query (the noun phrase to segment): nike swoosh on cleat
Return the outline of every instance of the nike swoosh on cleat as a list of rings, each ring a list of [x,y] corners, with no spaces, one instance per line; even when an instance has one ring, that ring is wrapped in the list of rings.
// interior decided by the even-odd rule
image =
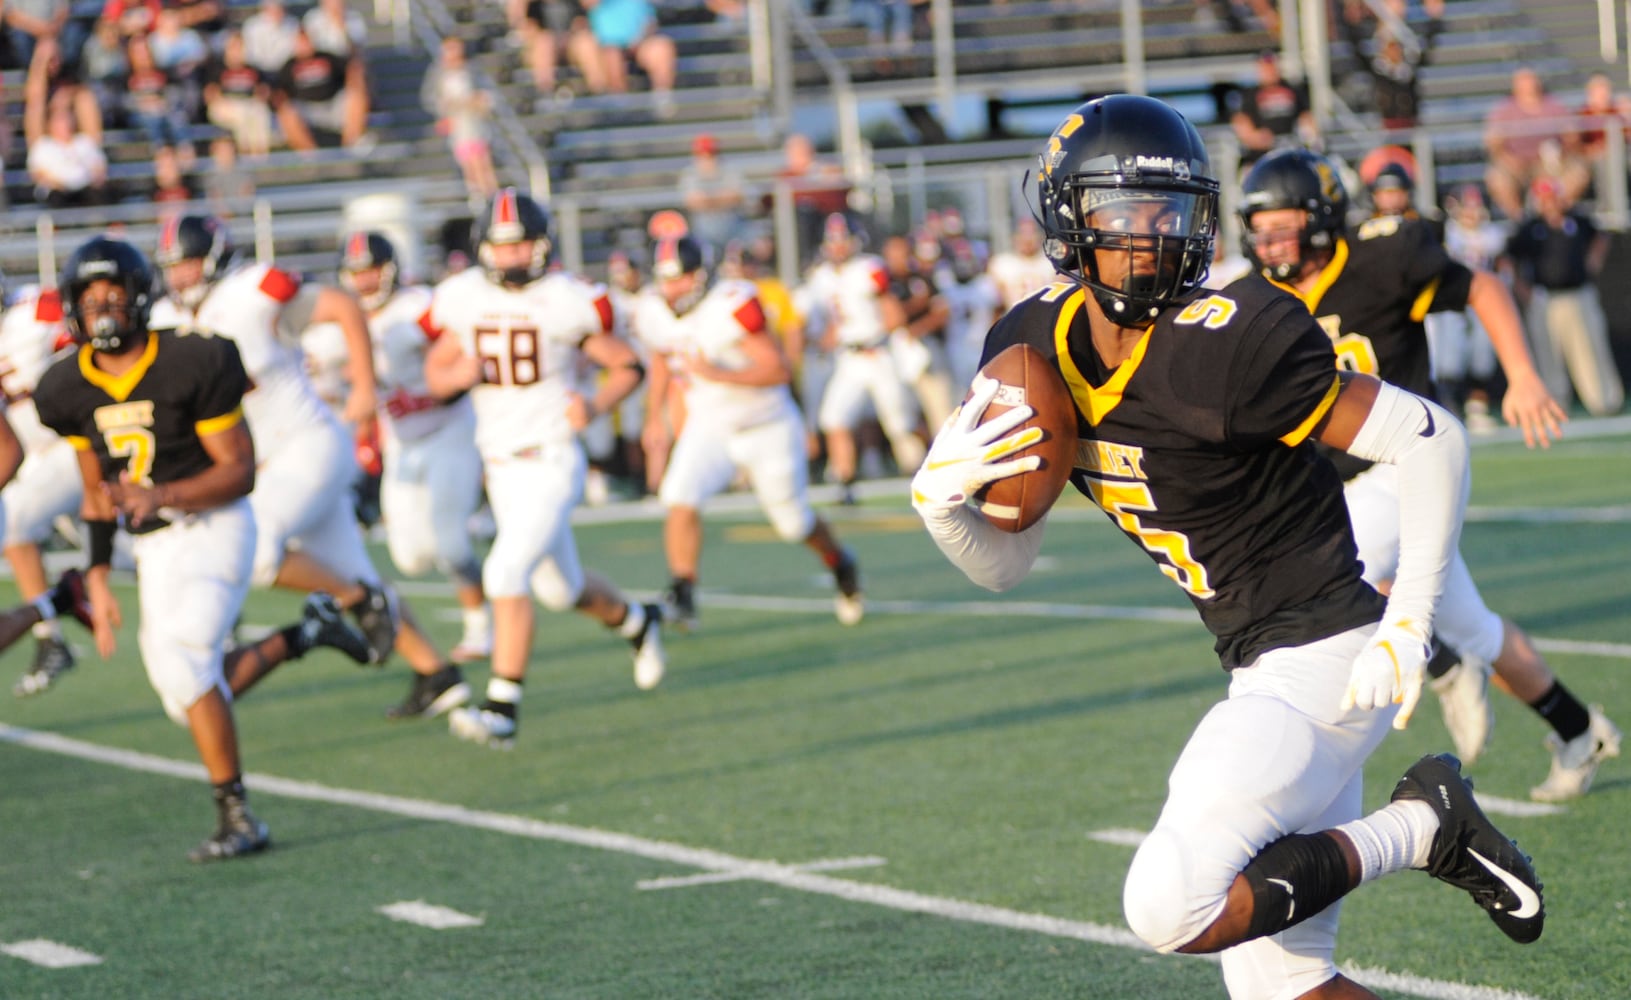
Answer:
[[[1421,437],[1430,438],[1436,433],[1436,425],[1431,411],[1431,407],[1424,404],[1424,410],[1427,420],[1427,427],[1419,433]]]
[[[1504,883],[1518,897],[1520,904],[1518,909],[1510,912],[1510,916],[1519,919],[1527,919],[1539,914],[1541,907],[1541,900],[1536,891],[1514,875],[1484,857],[1474,850],[1469,849],[1468,853],[1491,873]]]

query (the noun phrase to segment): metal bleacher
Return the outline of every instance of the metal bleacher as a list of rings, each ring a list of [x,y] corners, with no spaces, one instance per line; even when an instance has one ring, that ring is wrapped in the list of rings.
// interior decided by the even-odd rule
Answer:
[[[713,17],[698,0],[677,0],[659,5],[661,30],[674,38],[680,55],[672,110],[660,109],[637,72],[630,95],[586,95],[563,58],[561,99],[538,101],[497,0],[351,0],[371,24],[368,55],[376,146],[365,155],[335,148],[304,155],[281,150],[250,167],[278,261],[300,271],[331,269],[345,209],[356,198],[386,190],[407,192],[417,207],[413,221],[426,243],[434,246],[444,223],[469,213],[457,168],[418,96],[436,35],[451,30],[465,39],[473,63],[500,100],[505,126],[494,148],[503,182],[546,187],[559,216],[569,216],[576,258],[590,266],[641,229],[653,209],[677,206],[676,178],[689,162],[692,138],[707,131],[750,184],[762,190],[781,165],[781,143],[799,119],[828,115],[839,96],[831,64],[841,67],[856,101],[915,110],[912,126],[868,135],[867,167],[895,189],[935,172],[1022,167],[1035,153],[1035,130],[1003,128],[1002,108],[1063,106],[1123,86],[1121,5],[1113,0],[1010,0],[1004,3],[957,2],[953,9],[955,96],[987,101],[995,131],[944,138],[929,132],[937,96],[933,47],[921,33],[905,52],[882,52],[869,43],[864,30],[831,15],[809,21],[827,62],[802,38],[793,43],[791,64],[772,67],[793,77],[791,116],[755,78],[747,25]],[[1518,0],[1447,0],[1444,31],[1421,78],[1441,186],[1481,172],[1481,122],[1505,90],[1518,59],[1539,67],[1560,91],[1578,86],[1585,75]],[[1219,88],[1251,82],[1254,53],[1279,41],[1259,28],[1233,31],[1198,15],[1194,0],[1152,0],[1141,5],[1148,88],[1158,96],[1183,97],[1206,109]],[[104,143],[125,196],[115,207],[56,211],[48,217],[60,253],[79,237],[117,222],[137,242],[150,242],[158,214],[145,197],[152,152],[138,132],[114,128]],[[11,207],[0,224],[0,266],[13,275],[35,274],[43,211],[32,204],[20,148],[14,150],[3,179]],[[12,121],[21,121],[22,71],[8,70],[0,75]],[[1333,149],[1348,154],[1378,140],[1379,132],[1332,135]],[[252,206],[232,206],[240,243],[250,244]],[[385,9],[412,12],[411,30],[375,19]],[[1352,54],[1338,41],[1329,48],[1334,68],[1352,68]],[[230,0],[240,21],[254,0]],[[1228,141],[1217,116],[1200,123]]]

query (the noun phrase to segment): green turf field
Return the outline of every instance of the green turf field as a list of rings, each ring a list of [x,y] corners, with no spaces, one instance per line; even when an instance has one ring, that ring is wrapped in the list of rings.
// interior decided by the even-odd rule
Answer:
[[[877,499],[833,514],[840,535],[860,554],[870,616],[853,630],[832,621],[829,582],[806,552],[777,543],[757,516],[722,515],[708,524],[699,634],[670,638],[670,677],[651,694],[634,690],[626,645],[576,616],[542,615],[517,748],[507,754],[452,741],[443,722],[388,724],[380,712],[407,690],[405,667],[362,671],[323,653],[272,676],[238,708],[255,809],[272,827],[276,849],[249,861],[195,868],[184,857],[214,820],[188,736],[166,720],[135,659],[133,622],[115,662],[98,663],[80,633],[81,666],[45,696],[0,706],[0,997],[1161,998],[1223,997],[1216,965],[1134,948],[1119,905],[1130,840],[1155,820],[1169,767],[1194,723],[1225,688],[1209,640],[1182,594],[1099,515],[1070,498],[1053,519],[1038,571],[1010,595],[977,590],[939,556],[902,499]],[[1544,939],[1527,949],[1509,943],[1462,893],[1411,872],[1368,885],[1348,900],[1339,957],[1389,997],[1579,1000],[1631,997],[1631,853],[1631,760],[1606,764],[1591,796],[1558,812],[1496,817],[1537,858],[1550,914]],[[1489,603],[1525,624],[1575,691],[1631,724],[1631,436],[1578,436],[1542,454],[1509,443],[1479,446],[1464,551]],[[1481,791],[1520,809],[1548,766],[1540,720],[1503,696],[1492,750],[1472,770]],[[580,526],[583,560],[634,591],[663,586],[659,523],[635,521]],[[1367,803],[1379,804],[1411,760],[1449,745],[1430,698],[1409,730],[1390,737],[1368,767]],[[427,580],[405,590],[443,644],[457,637],[446,587]],[[465,925],[439,929],[387,918],[380,908],[416,901]],[[253,594],[245,619],[271,625],[296,613],[294,596]],[[32,655],[26,643],[7,654],[7,689]],[[68,947],[99,963],[48,967]]]

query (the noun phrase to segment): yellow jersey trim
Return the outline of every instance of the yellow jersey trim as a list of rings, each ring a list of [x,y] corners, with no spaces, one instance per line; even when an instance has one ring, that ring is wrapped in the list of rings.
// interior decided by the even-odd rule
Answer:
[[[1442,279],[1436,276],[1422,291],[1413,302],[1409,315],[1412,322],[1422,322],[1430,309]]]
[[[1056,319],[1054,334],[1059,367],[1079,411],[1086,416],[1091,426],[1097,426],[1121,401],[1125,387],[1137,369],[1147,350],[1152,326],[1146,328],[1130,357],[1118,367],[1104,386],[1096,388],[1091,385],[1076,365],[1069,351],[1069,333],[1072,322],[1085,301],[1086,290],[1078,288],[1064,303]]]
[[[92,443],[89,438],[75,435],[69,435],[64,438],[76,451],[90,451],[92,448]]]
[[[80,348],[78,359],[80,371],[87,382],[100,389],[117,402],[125,402],[137,384],[151,367],[156,357],[159,337],[149,332],[145,347],[134,365],[121,375],[112,375],[97,368],[93,362],[94,350],[88,343]]]
[[[1269,279],[1271,283],[1304,301],[1311,314],[1317,315],[1318,306],[1323,297],[1334,284],[1342,272],[1350,256],[1346,239],[1339,238],[1331,260],[1321,271],[1315,283],[1306,295],[1292,285]]]
[[[1283,444],[1294,447],[1302,443],[1333,406],[1342,386],[1341,376],[1333,376],[1332,384],[1322,399],[1309,416],[1292,431],[1279,439]]]
[[[201,437],[225,431],[243,420],[243,410],[241,404],[232,410],[222,415],[197,421],[194,426],[195,432]]]

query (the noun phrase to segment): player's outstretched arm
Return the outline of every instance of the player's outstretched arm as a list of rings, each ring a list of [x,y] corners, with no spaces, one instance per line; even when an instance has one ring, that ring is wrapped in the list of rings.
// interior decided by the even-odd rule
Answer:
[[[1502,402],[1502,414],[1508,424],[1521,428],[1528,447],[1548,447],[1552,439],[1562,436],[1562,424],[1567,418],[1565,411],[1550,394],[1536,369],[1525,339],[1518,309],[1507,286],[1492,272],[1475,269],[1467,303],[1487,332],[1508,383]]]
[[[342,289],[326,287],[319,290],[311,318],[312,323],[332,322],[339,326],[345,339],[347,352],[347,376],[351,387],[343,415],[347,422],[360,427],[374,421],[377,407],[376,378],[373,362],[373,348],[365,314],[356,300]]]
[[[983,424],[977,422],[1000,388],[998,381],[982,375],[976,377],[970,398],[952,414],[940,430],[912,483],[913,504],[940,550],[976,584],[996,592],[1012,588],[1028,574],[1040,549],[1045,519],[1015,534],[997,529],[967,503],[982,487],[996,480],[1035,470],[1041,460],[1036,456],[1008,457],[1038,442],[1043,432],[1035,427],[1012,433],[1035,412],[1028,405],[1017,406]]]
[[[1469,485],[1466,431],[1446,410],[1423,398],[1369,376],[1347,376],[1333,407],[1316,432],[1319,441],[1369,461],[1392,463],[1398,468],[1400,544],[1398,569],[1380,627],[1355,662],[1343,706],[1370,709],[1401,704],[1394,728],[1405,728],[1420,694],[1434,615],[1447,573],[1455,556]]]

